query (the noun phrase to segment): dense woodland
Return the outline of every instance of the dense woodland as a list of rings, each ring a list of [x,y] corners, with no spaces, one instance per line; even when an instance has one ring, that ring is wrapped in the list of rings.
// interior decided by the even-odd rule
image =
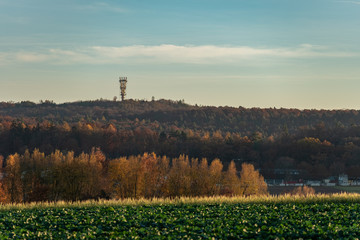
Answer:
[[[352,177],[360,177],[360,112],[356,110],[316,110],[243,108],[223,107],[192,106],[180,101],[161,100],[157,101],[128,100],[121,102],[99,100],[95,101],[56,104],[48,100],[40,103],[24,102],[18,103],[4,102],[0,103],[0,154],[6,160],[10,154],[24,154],[28,149],[31,153],[35,148],[48,155],[58,150],[63,153],[71,151],[77,156],[83,152],[90,154],[92,147],[99,147],[108,160],[150,152],[174,158],[184,154],[192,158],[220,159],[226,168],[233,159],[238,170],[244,162],[253,164],[267,178],[275,178],[273,169],[296,169],[300,171],[299,179],[320,179],[345,173]],[[282,176],[290,179],[294,176]],[[4,160],[3,167],[8,164]]]

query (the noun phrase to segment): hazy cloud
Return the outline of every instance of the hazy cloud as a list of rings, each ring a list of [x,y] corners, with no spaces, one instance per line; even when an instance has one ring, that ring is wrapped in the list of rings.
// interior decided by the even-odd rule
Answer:
[[[341,1],[340,0],[335,2],[345,3],[349,3],[353,4],[360,5],[360,1],[345,1],[347,0]]]
[[[52,49],[42,52],[30,52],[6,53],[0,54],[0,59],[9,61],[26,62],[50,62],[56,64],[78,63],[99,64],[106,64],[124,62],[139,62],[180,63],[193,63],[202,64],[206,63],[237,62],[243,60],[254,60],[266,58],[327,58],[348,57],[357,56],[357,54],[344,52],[333,51],[325,47],[306,44],[293,48],[257,48],[245,46],[233,47],[208,45],[202,46],[183,46],[164,44],[165,45],[149,46],[139,45],[119,47],[93,46],[88,48],[68,50],[60,49]]]
[[[49,55],[36,53],[18,53],[16,54],[16,58],[18,61],[27,62],[42,62],[48,60],[49,60]]]
[[[98,54],[112,59],[131,57],[138,57],[142,56],[154,59],[174,61],[175,62],[198,62],[198,63],[216,60],[229,60],[250,58],[263,57],[279,57],[292,58],[315,57],[346,57],[351,56],[354,54],[338,52],[330,52],[324,47],[305,44],[295,48],[255,48],[246,46],[234,47],[225,47],[209,45],[203,46],[183,46],[171,45],[145,46],[141,45],[124,47],[102,47],[98,46],[93,48]]]
[[[96,2],[91,4],[85,5],[80,5],[76,8],[83,10],[94,11],[105,11],[121,13],[127,12],[128,11],[124,8],[122,8],[120,7],[115,5],[111,5],[105,2]]]

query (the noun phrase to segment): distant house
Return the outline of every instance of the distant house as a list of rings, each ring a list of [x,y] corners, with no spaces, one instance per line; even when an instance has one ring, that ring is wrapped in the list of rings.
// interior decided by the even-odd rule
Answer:
[[[313,180],[308,180],[307,182],[306,180],[306,185],[314,187],[312,186],[321,186],[321,181]]]
[[[324,178],[322,185],[325,186],[336,186],[336,184],[335,180],[333,180],[329,178],[325,179]]]
[[[305,184],[300,180],[296,181],[286,181],[284,182],[284,186],[302,186]]]
[[[305,185],[315,187],[319,186],[323,186],[332,187],[337,185],[342,186],[360,186],[360,177],[356,178],[349,179],[348,174],[341,174],[338,176],[332,176],[322,180],[323,181],[317,180],[311,180],[301,179],[299,175],[301,171],[290,169],[270,169],[272,173],[276,173],[274,177],[265,179],[265,182],[270,186],[303,186]],[[298,176],[298,178],[295,177]]]
[[[341,174],[340,176],[339,174],[338,180],[338,184],[341,186],[347,186],[351,185],[349,183],[348,175],[346,174]]]
[[[352,186],[359,186],[360,184],[360,178],[356,177],[358,178],[349,178],[349,184]]]

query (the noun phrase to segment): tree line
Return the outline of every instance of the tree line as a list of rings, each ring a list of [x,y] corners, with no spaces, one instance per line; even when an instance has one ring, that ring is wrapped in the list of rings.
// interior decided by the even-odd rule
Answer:
[[[104,155],[99,148],[93,148],[90,153],[83,153],[76,155],[71,151],[62,152],[57,150],[48,155],[36,149],[32,152],[26,150],[24,154],[11,154],[5,159],[0,157],[2,167],[0,172],[2,177],[0,184],[0,202],[11,202],[56,201],[61,200],[70,201],[105,198],[142,198],[192,196],[240,195],[267,194],[267,186],[262,177],[253,165],[244,163],[239,174],[233,161],[225,170],[222,163],[219,159],[215,159],[209,163],[206,158],[190,158],[184,155],[174,158],[145,153],[141,155],[108,159]]]
[[[281,136],[267,136],[258,130],[249,136],[236,133],[217,131],[212,132],[204,131],[196,131],[174,127],[167,130],[153,129],[139,123],[132,129],[119,129],[113,124],[105,124],[81,122],[71,125],[67,123],[57,124],[46,122],[42,122],[35,125],[19,121],[13,121],[0,130],[0,155],[7,156],[15,153],[24,154],[26,149],[32,151],[36,148],[48,155],[57,149],[61,151],[72,151],[77,155],[83,152],[90,152],[93,147],[100,147],[107,158],[113,159],[122,156],[138,155],[147,152],[154,152],[160,155],[166,155],[173,158],[183,154],[193,158],[221,159],[226,168],[232,159],[238,167],[244,162],[252,163],[257,169],[261,169],[261,174],[266,178],[287,178],[291,176],[274,176],[273,169],[296,169],[301,172],[297,177],[304,179],[321,179],[345,173],[354,178],[359,177],[360,167],[360,127],[356,125],[349,127],[340,127],[328,128],[324,125],[319,124],[312,128],[303,128],[298,130],[297,134],[291,134],[285,130]]]

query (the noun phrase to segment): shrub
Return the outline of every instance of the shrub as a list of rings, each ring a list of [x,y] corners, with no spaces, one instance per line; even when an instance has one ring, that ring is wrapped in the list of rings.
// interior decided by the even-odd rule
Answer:
[[[292,190],[291,195],[296,195],[303,196],[314,195],[315,193],[315,189],[311,187],[307,186],[303,186],[301,187],[302,186],[298,187]]]

